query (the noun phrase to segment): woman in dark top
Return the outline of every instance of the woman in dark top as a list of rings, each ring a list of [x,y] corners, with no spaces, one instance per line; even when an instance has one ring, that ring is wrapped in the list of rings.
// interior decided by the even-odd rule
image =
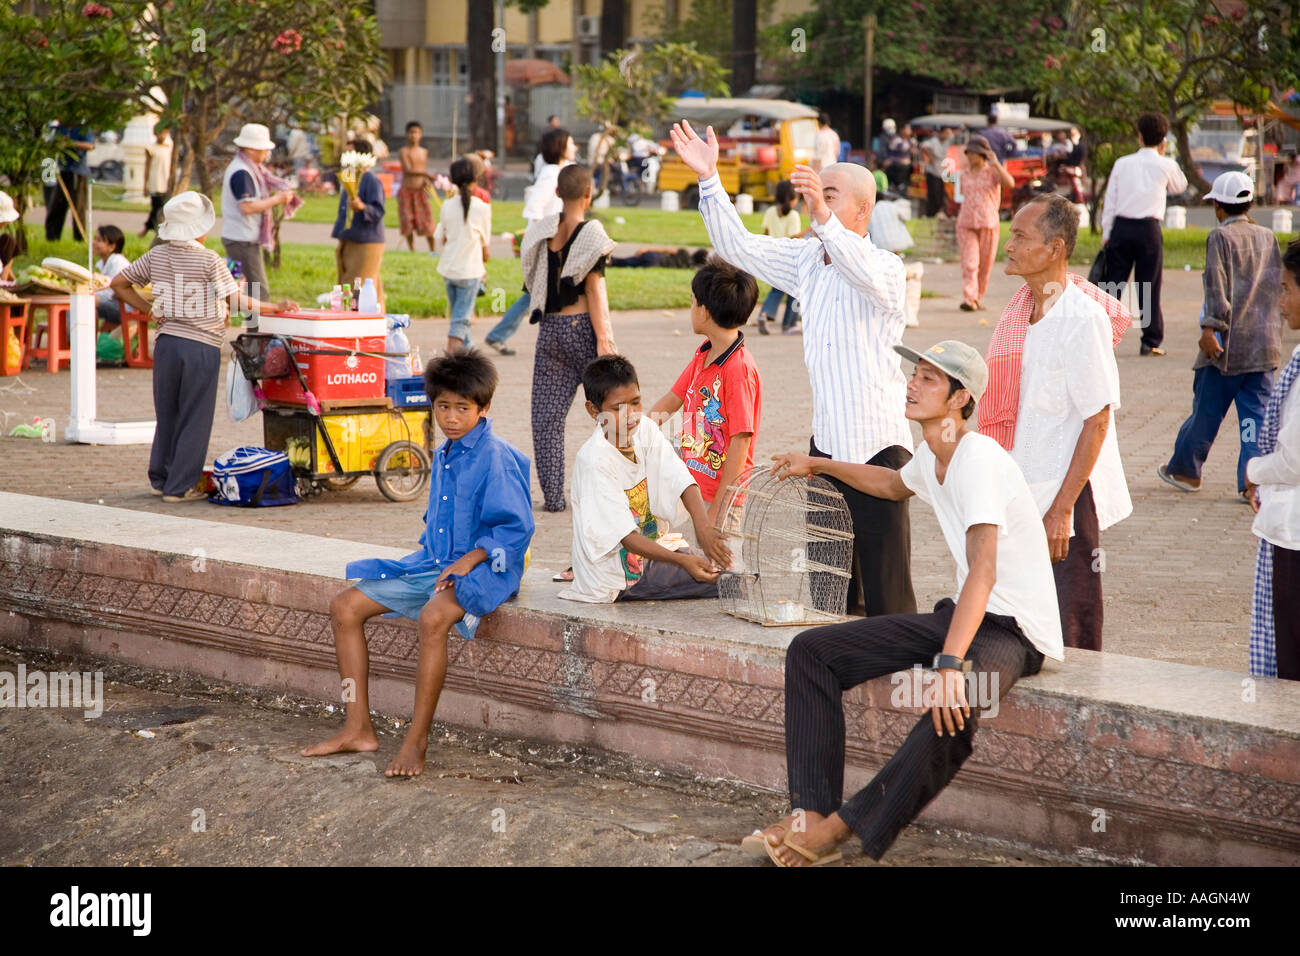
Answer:
[[[380,272],[385,245],[384,223],[385,207],[385,192],[383,184],[373,172],[365,171],[359,180],[356,198],[352,198],[341,182],[338,214],[331,236],[339,241],[336,257],[338,284],[352,283],[357,279],[373,278],[382,310],[384,296]],[[355,140],[348,144],[350,150],[361,153],[372,153],[371,144],[365,140]],[[347,225],[349,211],[351,211],[351,226]]]
[[[561,170],[556,190],[564,205],[560,218],[548,217],[529,229],[523,257],[531,302],[544,308],[534,308],[531,320],[540,324],[535,359],[532,389],[532,425],[534,441],[534,460],[547,511],[563,511],[566,507],[564,492],[564,425],[586,365],[598,355],[615,354],[604,276],[605,258],[614,247],[598,222],[587,222],[584,218],[591,201],[591,175],[586,169],[572,164]],[[545,279],[540,274],[544,244]]]

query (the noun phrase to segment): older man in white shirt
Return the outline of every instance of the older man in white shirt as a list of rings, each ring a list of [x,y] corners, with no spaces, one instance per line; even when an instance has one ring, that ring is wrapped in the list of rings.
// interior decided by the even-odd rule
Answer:
[[[1065,647],[1102,650],[1103,607],[1101,577],[1106,563],[1099,542],[1100,532],[1133,511],[1115,436],[1113,411],[1120,406],[1120,381],[1113,349],[1112,323],[1104,308],[1068,279],[1067,268],[1077,237],[1078,211],[1065,197],[1049,193],[1024,205],[1013,220],[1005,253],[1007,274],[1022,276],[1031,289],[1034,304],[1023,348],[1019,403],[1011,455],[1023,472],[1042,514],[1055,576]]]
[[[1164,156],[1169,125],[1163,114],[1147,113],[1139,117],[1137,124],[1142,146],[1137,152],[1117,159],[1109,177],[1103,206],[1102,232],[1106,258],[1105,283],[1117,290],[1128,278],[1131,270],[1138,285],[1141,316],[1141,355],[1165,355],[1162,345],[1164,330],[1160,300],[1163,261],[1162,226],[1168,194],[1181,194],[1188,186],[1187,179],[1175,161]]]
[[[813,432],[809,453],[850,463],[879,465],[897,470],[911,460],[912,438],[905,416],[906,382],[895,346],[900,343],[905,326],[905,269],[899,256],[876,247],[866,234],[875,202],[875,181],[864,166],[834,163],[819,174],[805,166],[796,166],[790,180],[807,204],[816,241],[797,242],[752,234],[744,227],[717,174],[718,142],[711,126],[704,141],[685,121],[672,128],[673,146],[686,165],[699,175],[699,207],[715,251],[725,260],[774,286],[791,292],[802,304],[804,355],[813,391]],[[916,612],[910,572],[910,527],[906,502],[877,498],[841,482],[834,482],[848,503],[854,525],[856,557],[848,605],[870,615]]]

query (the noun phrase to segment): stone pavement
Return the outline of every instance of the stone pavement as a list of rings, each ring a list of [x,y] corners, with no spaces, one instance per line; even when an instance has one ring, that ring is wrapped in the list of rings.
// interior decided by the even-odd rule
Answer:
[[[454,730],[435,722],[425,774],[415,779],[389,780],[381,774],[405,733],[400,721],[379,722],[380,751],[311,760],[297,755],[298,748],[334,733],[339,718],[317,703],[242,691],[232,686],[110,665],[105,675],[103,715],[85,720],[80,710],[0,708],[0,865],[440,865],[769,866],[746,856],[737,845],[745,833],[780,816],[785,797],[724,781],[671,775],[651,766],[611,756]],[[1089,865],[1083,856],[1064,858],[921,823],[905,829],[881,866],[1038,866]],[[75,665],[0,647],[0,672],[72,670]],[[873,866],[852,841],[844,847],[847,865]]]
[[[1124,398],[1116,426],[1135,508],[1133,516],[1103,534],[1107,610],[1106,649],[1120,653],[1246,672],[1249,608],[1256,540],[1250,532],[1251,513],[1235,494],[1236,423],[1230,417],[1207,465],[1204,490],[1194,496],[1173,491],[1154,475],[1156,465],[1167,460],[1177,428],[1188,413],[1200,294],[1199,272],[1168,271],[1164,277],[1168,357],[1138,358],[1137,332],[1130,332],[1118,351]],[[293,507],[246,511],[196,503],[166,506],[148,493],[146,447],[92,447],[5,438],[0,439],[0,490],[297,531],[399,547],[413,546],[421,531],[422,502],[389,504],[368,480]],[[810,425],[810,394],[799,337],[747,335],[766,383],[766,402],[758,449],[760,460],[782,450],[807,448]],[[647,406],[668,389],[695,345],[685,310],[645,310],[614,315],[617,343],[638,365]],[[961,338],[985,350],[997,312],[974,315],[958,311],[960,276],[956,265],[926,266],[926,287],[938,295],[922,301],[921,327],[907,330],[905,342],[921,349],[942,338]],[[526,325],[513,342],[520,354],[498,360],[502,380],[493,409],[494,428],[528,454],[532,449],[528,412],[534,332]],[[8,429],[37,415],[53,417],[61,436],[69,411],[68,373],[49,375],[37,368],[20,377],[28,392],[11,379],[0,379],[0,414]],[[913,503],[913,570],[919,603],[925,608],[951,591],[954,570],[931,511]],[[101,418],[126,420],[152,417],[149,372],[106,368],[98,373]],[[570,514],[546,514],[538,508],[533,566],[557,571],[569,563]],[[209,450],[210,458],[236,445],[262,443],[261,416],[233,425],[219,406]],[[446,320],[417,321],[411,338],[427,358],[445,341]],[[594,426],[577,401],[568,419],[566,451],[569,463]],[[995,272],[987,300],[1005,304],[1021,281]],[[1297,337],[1288,332],[1284,347],[1288,354]],[[474,335],[479,339],[488,327],[479,322]]]

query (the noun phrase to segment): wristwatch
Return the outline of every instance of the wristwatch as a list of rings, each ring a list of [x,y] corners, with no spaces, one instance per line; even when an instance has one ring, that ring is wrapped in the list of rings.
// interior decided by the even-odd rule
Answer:
[[[964,674],[971,671],[973,665],[971,661],[949,654],[937,653],[934,658],[932,665],[932,669],[936,670],[943,669],[952,669]]]

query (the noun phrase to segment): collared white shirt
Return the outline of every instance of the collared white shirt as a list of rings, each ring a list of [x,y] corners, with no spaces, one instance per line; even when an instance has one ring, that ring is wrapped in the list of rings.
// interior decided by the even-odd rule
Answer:
[[[1124,156],[1115,161],[1108,182],[1103,206],[1102,225],[1103,238],[1108,240],[1116,217],[1132,219],[1154,218],[1162,221],[1165,213],[1167,195],[1182,193],[1188,186],[1187,179],[1175,160],[1159,154],[1155,148],[1143,147],[1135,153]]]
[[[1120,382],[1112,342],[1111,323],[1103,307],[1070,282],[1065,291],[1039,321],[1029,325],[1023,349],[1020,400],[1011,455],[1021,469],[1039,507],[1040,517],[1048,511],[1066,476],[1085,420],[1109,406],[1111,419],[1097,460],[1089,477],[1100,529],[1104,529],[1132,513],[1132,506],[1119,454],[1113,412],[1120,407]]]
[[[1276,546],[1291,550],[1300,550],[1300,382],[1293,384],[1283,402],[1276,447],[1272,453],[1255,457],[1247,465],[1247,480],[1259,486],[1260,508],[1252,527],[1253,533]],[[1298,345],[1293,354],[1300,353]]]
[[[718,175],[700,182],[700,209],[713,246],[722,258],[767,283],[794,295],[802,305],[804,355],[813,393],[813,438],[819,450],[842,462],[863,463],[893,444],[912,450],[911,433],[904,415],[906,382],[894,345],[901,343],[905,325],[905,269],[900,257],[849,231],[833,214],[825,225],[812,223],[818,240],[777,239],[748,232],[722,186]]]

